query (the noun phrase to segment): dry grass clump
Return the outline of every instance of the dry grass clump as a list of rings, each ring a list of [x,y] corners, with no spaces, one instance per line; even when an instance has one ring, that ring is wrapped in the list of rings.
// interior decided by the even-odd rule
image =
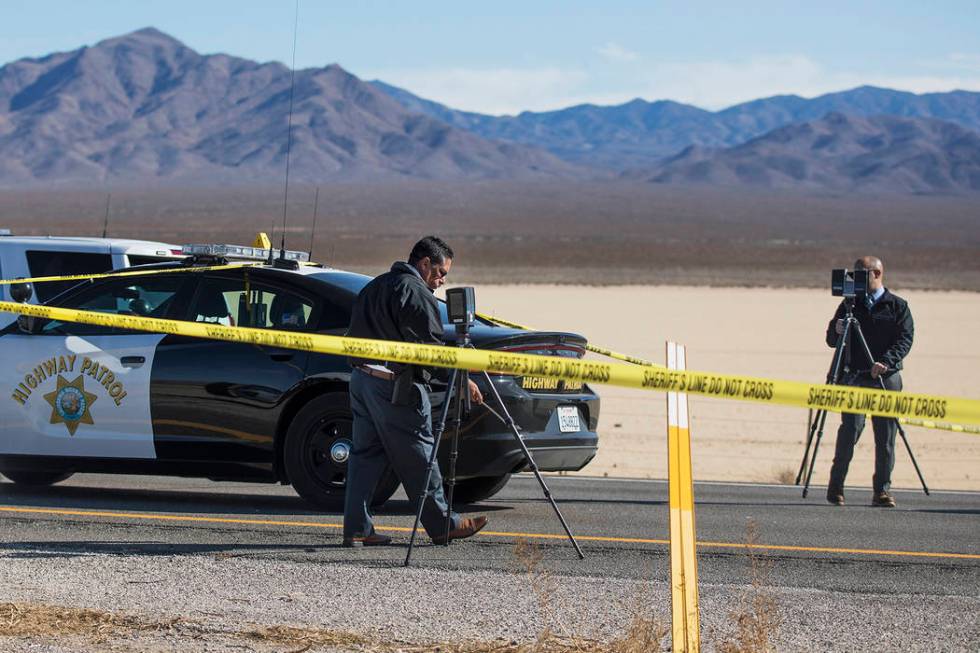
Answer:
[[[557,617],[560,606],[557,600],[558,583],[552,575],[540,566],[543,554],[537,545],[524,538],[519,538],[514,545],[514,556],[536,598],[539,612],[545,625],[533,643],[504,649],[480,649],[480,653],[487,651],[514,653],[647,653],[660,650],[662,640],[670,630],[649,613],[649,601],[646,588],[642,588],[629,609],[631,620],[623,634],[610,642],[602,642],[582,637],[569,631]]]
[[[84,636],[97,641],[102,641],[122,631],[154,631],[171,629],[182,620],[151,621],[132,616],[114,614],[99,610],[28,603],[0,603],[0,637],[35,637]]]
[[[729,616],[735,627],[734,632],[719,642],[716,649],[721,653],[774,653],[775,649],[773,641],[782,621],[775,598],[769,586],[769,575],[773,562],[765,560],[756,553],[759,531],[757,523],[750,519],[746,528],[746,555],[749,563],[750,579],[751,585],[743,594]]]
[[[309,650],[314,646],[349,647],[362,647],[366,650],[370,650],[373,643],[370,639],[347,632],[315,628],[304,628],[276,625],[278,626],[263,626],[244,631],[237,634],[246,639],[265,642],[301,646],[294,653]]]
[[[0,603],[0,638],[41,638],[50,641],[79,636],[102,647],[109,643],[126,643],[126,650],[140,650],[141,643],[132,641],[134,634],[172,633],[178,624],[181,645],[188,651],[209,650],[223,650],[222,645],[236,650],[244,641],[276,647],[288,646],[288,653],[296,653],[328,647],[332,650],[345,650],[369,653],[639,653],[659,649],[659,640],[665,630],[648,619],[636,615],[621,639],[606,643],[569,636],[560,636],[548,629],[534,642],[526,643],[504,640],[491,641],[411,643],[358,635],[353,633],[326,629],[288,626],[256,626],[242,630],[224,630],[181,618],[157,621],[92,609],[25,603]],[[0,650],[5,647],[0,639]]]
[[[775,472],[775,481],[777,484],[792,485],[796,483],[796,474],[792,468],[786,467]]]

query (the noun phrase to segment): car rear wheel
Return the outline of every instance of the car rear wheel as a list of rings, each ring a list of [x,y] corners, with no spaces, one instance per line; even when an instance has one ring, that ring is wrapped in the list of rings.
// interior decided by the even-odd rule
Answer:
[[[53,485],[72,476],[72,472],[67,472],[59,470],[34,470],[12,469],[0,468],[0,472],[6,477],[16,484],[36,487]]]
[[[455,487],[453,501],[459,504],[475,503],[490,498],[502,490],[511,478],[509,473],[502,476],[479,477],[462,480],[458,480]],[[448,486],[446,491],[448,499]]]
[[[332,512],[343,511],[347,477],[347,465],[352,445],[352,431],[353,419],[347,395],[342,393],[329,393],[313,399],[300,410],[289,425],[284,446],[284,466],[290,482],[299,495],[320,509]],[[398,488],[399,481],[390,467],[382,476],[372,501],[372,506],[379,506],[388,500]]]

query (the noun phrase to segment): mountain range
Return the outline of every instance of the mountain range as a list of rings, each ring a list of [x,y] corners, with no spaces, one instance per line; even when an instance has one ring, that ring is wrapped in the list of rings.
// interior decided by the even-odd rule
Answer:
[[[293,91],[289,69],[279,63],[258,63],[222,54],[202,55],[155,29],[150,28],[70,52],[17,61],[0,68],[0,178],[7,185],[32,181],[71,183],[109,180],[115,182],[162,180],[173,182],[214,183],[281,179],[285,169],[288,132],[291,173],[298,180],[317,180],[329,177],[360,178],[411,176],[439,178],[493,178],[573,175],[574,167],[543,151],[518,144],[489,140],[406,108],[336,65],[296,72]]]
[[[516,116],[498,117],[454,110],[379,81],[373,84],[409,108],[490,139],[499,139],[541,147],[568,161],[621,170],[649,165],[662,158],[674,155],[689,146],[720,147],[734,146],[788,124],[818,119],[830,113],[864,116],[886,115],[945,120],[973,130],[980,130],[980,93],[961,91],[918,95],[911,93],[867,86],[808,99],[793,95],[776,96],[740,104],[715,112],[667,100],[648,102],[638,98],[618,106],[581,105],[550,112],[524,112]]]
[[[336,65],[294,71],[278,63],[259,63],[223,54],[202,55],[156,29],[147,28],[73,51],[19,60],[0,67],[0,186],[119,184],[229,184],[281,181],[289,149],[290,179],[313,182],[328,179],[377,180],[411,177],[435,179],[623,179],[646,183],[678,183],[885,192],[950,193],[980,191],[977,171],[980,158],[980,93],[960,91],[919,95],[868,86],[809,99],[793,96],[770,97],[713,112],[677,102],[636,100],[617,106],[580,105],[557,111],[494,116],[456,110],[379,81],[365,82]]]
[[[941,120],[887,116],[851,116],[834,112],[818,120],[791,124],[732,148],[715,149],[692,146],[647,171],[625,172],[625,177],[663,183],[706,184],[716,186],[744,186],[770,188],[805,188],[848,192],[856,190],[923,194],[959,191],[980,191],[980,133]]]

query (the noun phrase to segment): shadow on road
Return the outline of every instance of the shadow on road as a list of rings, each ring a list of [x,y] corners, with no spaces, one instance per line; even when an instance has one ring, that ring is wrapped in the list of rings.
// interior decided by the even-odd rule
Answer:
[[[342,518],[342,512],[328,512],[315,509],[299,497],[182,490],[163,490],[69,486],[27,487],[4,483],[0,485],[0,499],[11,506],[90,510],[119,510],[195,514],[227,514],[261,516],[277,515],[332,516]],[[391,500],[374,511],[379,515],[414,515],[408,500]],[[505,505],[456,505],[457,512],[493,512],[511,509]]]

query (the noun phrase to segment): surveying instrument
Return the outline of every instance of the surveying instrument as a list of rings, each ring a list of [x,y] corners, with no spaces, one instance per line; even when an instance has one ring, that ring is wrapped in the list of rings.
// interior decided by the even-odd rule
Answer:
[[[863,299],[867,295],[868,283],[868,269],[860,270],[834,269],[832,273],[832,296],[842,296],[845,309],[842,332],[838,336],[831,366],[827,376],[827,384],[833,385],[850,384],[862,374],[870,374],[870,370],[853,370],[849,367],[850,359],[847,350],[848,342],[853,349],[854,343],[849,338],[852,333],[868,363],[873,365],[874,359],[859,323],[853,312],[856,297]],[[803,498],[807,497],[813,471],[828,411],[823,408],[810,415],[808,422],[808,432],[802,461],[795,482],[798,486],[805,472],[805,481],[802,492]],[[926,495],[929,495],[929,491],[911,448],[905,432],[897,418],[887,418],[895,419],[897,428]],[[877,381],[880,389],[886,390],[883,378],[879,375]],[[811,443],[813,448],[811,457],[810,453]]]
[[[438,419],[433,428],[434,445],[429,459],[423,493],[419,501],[404,566],[409,566],[425,501],[430,498],[429,486],[452,400],[455,395],[455,410],[454,431],[449,458],[449,472],[446,480],[448,508],[444,535],[446,547],[450,544],[449,534],[452,526],[452,516],[461,423],[464,417],[471,409],[471,400],[469,390],[470,372],[453,368],[448,383],[445,397]],[[568,538],[580,559],[585,557],[569,528],[557,505],[520,433],[520,427],[515,423],[488,373],[484,370],[482,374],[488,388],[499,406],[499,413],[487,404],[482,405],[509,429],[524,455],[528,467],[534,474],[544,495],[551,505]],[[446,303],[449,322],[455,326],[457,336],[456,345],[461,348],[472,348],[469,333],[476,316],[475,293],[471,286],[446,290]]]

